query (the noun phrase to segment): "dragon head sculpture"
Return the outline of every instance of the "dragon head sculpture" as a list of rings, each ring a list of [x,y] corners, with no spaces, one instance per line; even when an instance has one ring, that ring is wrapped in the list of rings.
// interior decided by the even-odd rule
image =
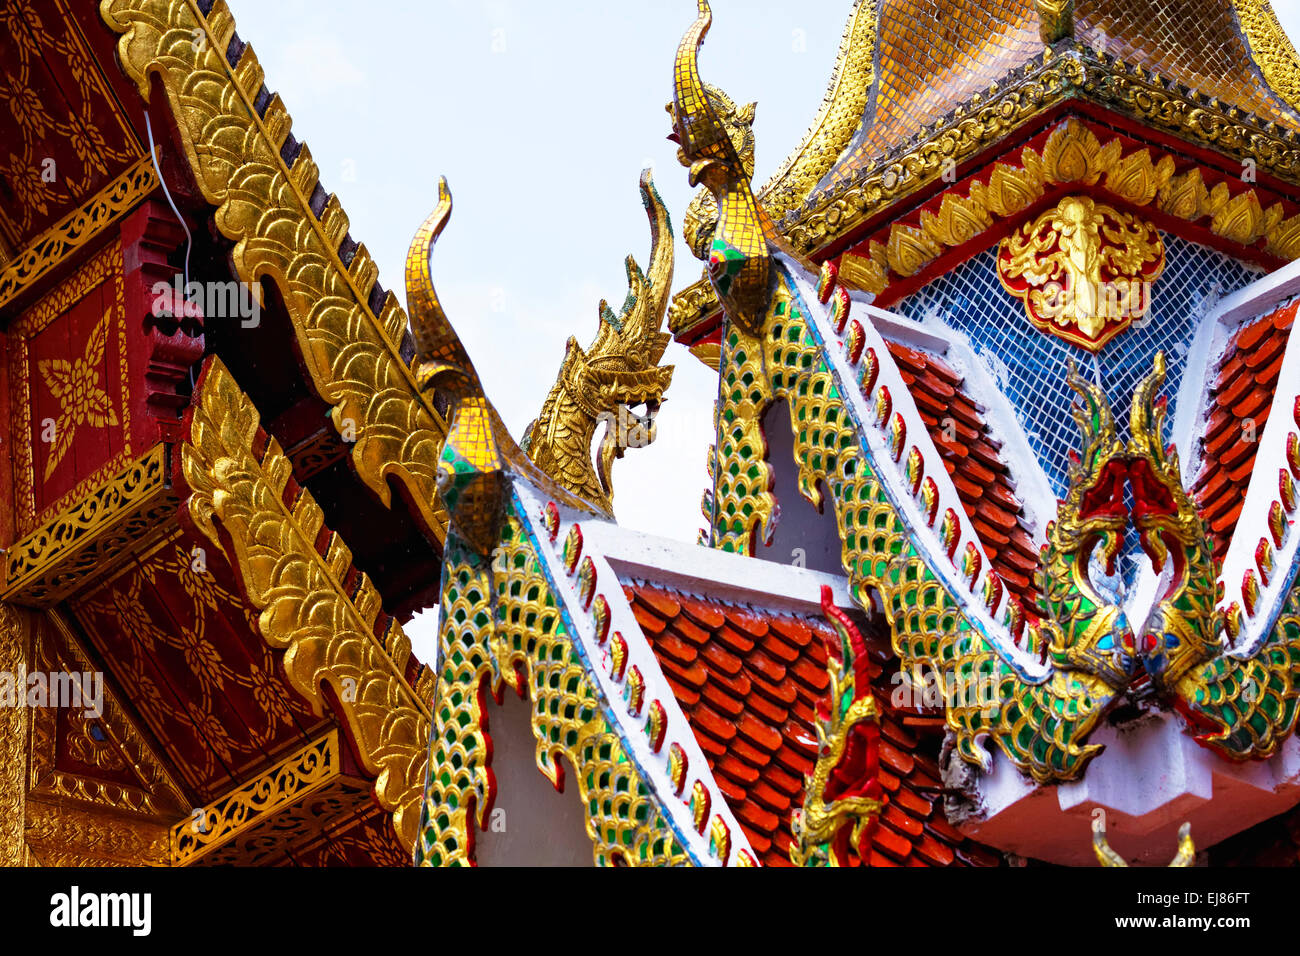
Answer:
[[[569,490],[612,515],[612,464],[630,447],[642,447],[655,439],[655,414],[672,379],[673,367],[659,365],[671,335],[661,330],[669,298],[674,262],[673,242],[668,214],[647,169],[641,174],[640,191],[651,227],[651,250],[648,272],[643,272],[631,255],[625,259],[629,291],[617,315],[603,299],[599,305],[599,329],[585,351],[574,337],[569,337],[562,366],[538,418],[528,427],[524,447],[536,465]],[[604,422],[605,430],[594,467],[591,450],[596,427]],[[643,405],[643,416],[633,410]]]

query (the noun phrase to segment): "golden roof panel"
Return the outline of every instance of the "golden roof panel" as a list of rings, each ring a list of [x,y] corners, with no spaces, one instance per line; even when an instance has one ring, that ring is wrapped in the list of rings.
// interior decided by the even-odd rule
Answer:
[[[860,124],[837,160],[807,197],[814,200],[876,167],[892,152],[962,104],[972,103],[1045,52],[1036,0],[996,0],[978,4],[963,0],[880,0],[875,11],[876,30],[853,29],[853,22],[873,13],[856,3],[846,35],[854,39],[841,48],[828,99],[857,97],[863,108]],[[1072,36],[1080,44],[1175,81],[1288,130],[1300,132],[1300,115],[1283,96],[1300,88],[1294,52],[1265,0],[1076,0]],[[874,86],[867,94],[841,81],[849,73]],[[853,68],[869,56],[874,57],[874,70]]]

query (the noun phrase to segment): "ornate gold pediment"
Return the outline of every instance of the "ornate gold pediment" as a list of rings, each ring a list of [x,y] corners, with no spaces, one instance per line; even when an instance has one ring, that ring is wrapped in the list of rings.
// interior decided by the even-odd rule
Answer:
[[[1147,313],[1151,302],[1151,287],[1164,270],[1165,254],[1160,232],[1146,220],[1083,196],[1069,196],[1001,241],[997,272],[1004,287],[1024,303],[1027,316],[1035,326],[1094,352]]]

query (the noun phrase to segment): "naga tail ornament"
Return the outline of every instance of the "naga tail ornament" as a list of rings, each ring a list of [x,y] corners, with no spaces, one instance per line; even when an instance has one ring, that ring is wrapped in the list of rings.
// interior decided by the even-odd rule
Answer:
[[[1216,608],[1216,575],[1207,528],[1182,484],[1181,469],[1176,449],[1164,447],[1163,434],[1166,402],[1156,397],[1165,379],[1165,354],[1157,353],[1152,370],[1136,388],[1131,408],[1130,469],[1134,504],[1133,515],[1141,544],[1157,574],[1170,562],[1169,583],[1143,629],[1140,652],[1145,667],[1159,693],[1175,692],[1183,676],[1213,658],[1220,652],[1221,613]]]
[[[868,854],[871,831],[883,806],[881,783],[878,778],[878,713],[872,691],[865,642],[854,624],[834,603],[830,587],[821,586],[821,609],[837,634],[837,642],[827,641],[828,697],[817,705],[816,722],[819,746],[818,759],[806,784],[803,810],[796,812],[792,825],[795,840],[790,847],[790,858],[798,866],[847,866],[850,846],[864,859]]]
[[[717,101],[700,78],[697,55],[713,19],[707,0],[698,0],[698,16],[679,44],[675,60],[672,139],[680,144],[678,160],[689,169],[689,181],[692,186],[702,184],[711,192],[717,204],[718,218],[708,250],[707,271],[727,315],[751,332],[760,326],[768,294],[768,280],[771,259],[768,240],[776,235],[770,221],[753,194],[749,172],[714,105]]]
[[[416,344],[415,371],[420,389],[439,389],[451,404],[447,436],[438,465],[438,489],[451,517],[452,527],[480,556],[488,553],[496,540],[506,481],[502,468],[501,443],[512,444],[496,412],[487,399],[468,354],[449,321],[434,289],[429,261],[434,244],[448,222],[453,202],[445,177],[440,179],[438,205],[417,231],[409,249],[406,262],[407,297],[413,336]]]
[[[1099,815],[1093,822],[1093,842],[1094,852],[1101,866],[1109,868],[1128,867],[1128,863],[1110,846],[1106,836],[1103,818]],[[1195,858],[1195,846],[1190,834],[1191,827],[1190,823],[1183,823],[1179,829],[1178,850],[1168,866],[1172,868],[1184,868],[1193,866]]]
[[[1082,377],[1072,361],[1067,382],[1082,400],[1071,408],[1082,435],[1082,453],[1071,455],[1068,492],[1049,531],[1041,569],[1043,622],[1037,627],[1040,643],[1045,643],[1054,661],[1063,667],[1085,671],[1102,678],[1112,689],[1123,689],[1135,673],[1132,631],[1120,606],[1099,596],[1089,576],[1089,567],[1095,550],[1111,574],[1128,520],[1124,496],[1127,471],[1123,445],[1117,437],[1114,419],[1102,389]]]

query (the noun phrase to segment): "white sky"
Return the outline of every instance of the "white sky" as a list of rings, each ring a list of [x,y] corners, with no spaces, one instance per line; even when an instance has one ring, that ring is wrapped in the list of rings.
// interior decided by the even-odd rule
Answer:
[[[366,244],[380,267],[380,281],[404,300],[402,262],[412,234],[435,204],[437,176],[448,176],[456,208],[433,256],[434,282],[491,398],[518,439],[537,412],[554,379],[571,333],[586,346],[597,327],[597,304],[603,296],[617,309],[627,291],[622,258],[630,253],[646,266],[650,232],[636,191],[639,170],[652,164],[678,240],[674,290],[696,281],[702,268],[680,241],[681,220],[692,193],[667,137],[673,51],[696,12],[691,0],[558,0],[554,2],[483,0],[367,0],[229,0],[241,37],[257,50],[271,90],[279,92],[294,119],[294,134],[308,142],[327,191],[337,192],[350,218],[353,238]],[[824,94],[851,0],[713,0],[714,26],[701,56],[701,74],[742,103],[756,100],[757,182],[764,182],[802,137]],[[659,418],[658,441],[647,449],[632,449],[615,468],[615,509],[622,525],[692,542],[699,527],[717,378],[675,342],[664,358],[677,369]],[[1275,0],[1274,7],[1290,36],[1300,35],[1300,0]]]
[[[586,346],[595,332],[600,298],[619,308],[627,291],[623,258],[632,253],[644,268],[649,262],[649,229],[636,186],[641,167],[652,164],[678,240],[674,290],[697,280],[702,268],[680,241],[681,219],[692,194],[668,136],[673,52],[696,12],[691,1],[427,2],[307,0],[274,3],[230,0],[241,37],[253,45],[265,69],[268,87],[280,93],[294,119],[294,133],[309,145],[327,191],[337,192],[350,218],[353,238],[365,243],[380,266],[380,281],[405,301],[402,267],[410,237],[435,204],[437,176],[448,176],[455,210],[433,256],[434,280],[451,320],[468,348],[489,396],[517,438],[537,413],[556,376],[569,334]],[[713,32],[701,56],[704,75],[744,102],[757,100],[757,180],[765,180],[802,136],[821,102],[850,4],[844,0],[813,0],[800,4],[715,0]],[[632,450],[615,467],[615,508],[622,524],[692,542],[698,532],[717,377],[674,342],[663,360],[677,367],[652,447]]]

